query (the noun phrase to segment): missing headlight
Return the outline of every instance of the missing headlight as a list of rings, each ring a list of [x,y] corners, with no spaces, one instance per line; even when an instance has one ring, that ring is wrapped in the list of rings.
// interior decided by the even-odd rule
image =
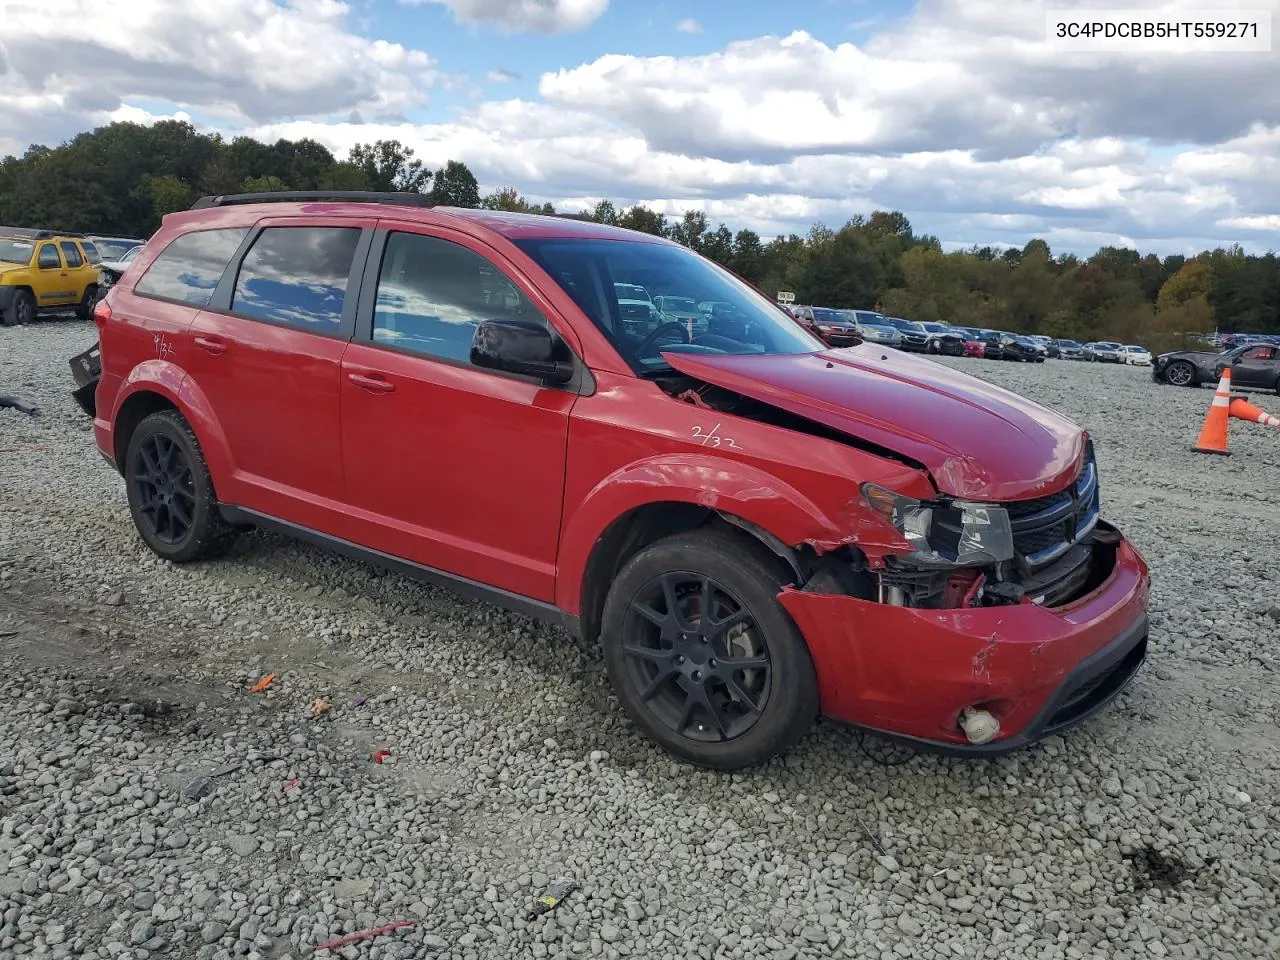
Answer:
[[[866,503],[889,522],[913,546],[913,552],[903,559],[917,564],[937,567],[982,566],[1002,563],[1014,558],[1014,545],[1009,515],[1004,508],[988,504],[947,500],[922,502],[903,496],[885,488],[869,483],[862,485],[861,492]]]

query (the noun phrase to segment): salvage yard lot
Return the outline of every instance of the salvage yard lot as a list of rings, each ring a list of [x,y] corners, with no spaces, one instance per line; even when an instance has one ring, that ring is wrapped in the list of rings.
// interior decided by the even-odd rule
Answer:
[[[558,630],[264,533],[246,534],[228,560],[180,569],[153,558],[133,531],[120,480],[97,455],[89,422],[72,403],[66,360],[93,342],[92,324],[57,322],[0,330],[0,389],[42,406],[39,419],[0,409],[0,933],[0,956],[302,957],[342,934],[409,919],[416,925],[341,949],[349,957],[1280,957],[1280,431],[1233,421],[1231,459],[1188,453],[1212,394],[1152,385],[1147,370],[1054,361],[1039,366],[959,359],[942,360],[1063,410],[1095,435],[1105,515],[1131,536],[1153,567],[1151,659],[1125,696],[1086,725],[1002,760],[975,762],[904,753],[826,723],[786,757],[750,774],[712,774],[679,764],[629,728],[609,691],[600,657]],[[581,885],[555,911],[526,920],[534,900],[561,875]],[[182,797],[189,782],[231,765],[203,800]],[[247,688],[271,672],[277,679],[260,695]],[[333,704],[318,720],[308,714],[317,697]],[[1256,402],[1280,414],[1272,395]]]

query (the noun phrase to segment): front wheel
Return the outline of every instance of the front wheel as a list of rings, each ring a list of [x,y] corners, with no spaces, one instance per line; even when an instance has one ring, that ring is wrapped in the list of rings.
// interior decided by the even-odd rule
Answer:
[[[26,290],[17,290],[8,308],[4,310],[1,318],[5,326],[25,325],[31,323],[35,315],[35,301],[31,293]]]
[[[77,319],[84,321],[92,319],[94,308],[98,300],[98,289],[97,285],[90,284],[86,289],[81,302],[77,307],[75,312]]]
[[[759,764],[791,748],[809,729],[819,714],[817,679],[807,645],[775,597],[789,580],[780,564],[751,541],[735,534],[703,530],[668,537],[641,550],[623,568],[609,590],[602,620],[602,645],[608,674],[627,714],[642,731],[671,752],[697,765],[718,770],[733,770]]]

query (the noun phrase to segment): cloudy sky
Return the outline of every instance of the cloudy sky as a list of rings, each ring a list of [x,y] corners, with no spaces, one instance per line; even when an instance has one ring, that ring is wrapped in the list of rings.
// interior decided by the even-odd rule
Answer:
[[[904,210],[918,231],[936,233],[950,247],[1046,238],[1055,250],[1087,253],[1106,243],[1172,254],[1238,241],[1251,250],[1280,249],[1280,38],[1273,53],[1066,53],[1045,43],[1045,8],[1155,7],[1159,0],[1092,2],[1016,0],[255,0],[0,0],[0,154],[21,153],[30,142],[56,143],[111,119],[188,118],[204,129],[267,139],[313,137],[342,155],[352,143],[396,137],[434,167],[453,157],[469,164],[486,190],[506,184],[565,209],[591,206],[597,198],[648,203],[671,215],[695,206],[717,221],[774,235],[880,208]],[[1280,0],[1192,0],[1163,6],[1280,10]]]

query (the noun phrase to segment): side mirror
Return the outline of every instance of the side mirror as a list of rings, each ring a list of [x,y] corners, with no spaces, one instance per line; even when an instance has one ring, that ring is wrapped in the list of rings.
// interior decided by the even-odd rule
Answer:
[[[470,352],[470,362],[478,367],[538,378],[549,385],[565,384],[574,377],[573,363],[555,359],[555,341],[550,331],[543,324],[520,320],[484,320],[476,327]]]

